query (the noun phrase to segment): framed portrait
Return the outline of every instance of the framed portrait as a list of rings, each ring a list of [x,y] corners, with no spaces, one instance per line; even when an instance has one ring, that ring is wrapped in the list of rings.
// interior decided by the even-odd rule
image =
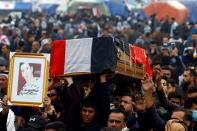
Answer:
[[[9,72],[8,93],[8,99],[9,99],[8,103],[9,105],[30,106],[42,106],[43,102],[43,98],[47,95],[48,79],[49,70],[48,67],[49,63],[44,55],[32,54],[18,54],[16,53],[11,57],[10,62]]]

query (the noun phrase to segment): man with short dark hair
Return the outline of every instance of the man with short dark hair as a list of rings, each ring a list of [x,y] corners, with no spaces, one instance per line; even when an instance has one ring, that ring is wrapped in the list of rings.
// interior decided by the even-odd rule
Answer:
[[[183,81],[181,85],[182,89],[185,93],[186,97],[185,95],[186,98],[189,89],[195,86],[194,84],[195,82],[194,83],[195,77],[195,71],[191,69],[186,69],[183,74]]]
[[[126,128],[126,123],[127,117],[124,111],[117,109],[116,110],[112,110],[110,114],[109,113],[108,122],[108,127],[111,128],[117,128],[122,130],[122,129]]]
[[[126,95],[126,94],[122,96],[120,106],[122,107],[120,108],[124,110],[124,111],[129,113],[130,111],[130,114],[133,110],[132,100],[132,96],[130,94]]]
[[[182,102],[182,97],[180,93],[178,92],[173,92],[175,93],[170,93],[168,96],[168,98],[170,102],[175,104],[179,106],[181,106]]]
[[[8,64],[6,60],[4,59],[6,58],[0,57],[0,72],[5,72],[7,68]]]
[[[8,62],[9,64],[9,59],[10,49],[9,45],[5,44],[4,43],[1,47],[1,50],[3,58],[5,58],[7,64]]]
[[[34,41],[32,44],[32,48],[31,52],[34,53],[38,53],[40,48],[40,45],[38,41]]]
[[[97,112],[95,103],[88,99],[83,103],[81,110],[81,116],[80,131],[100,131],[101,127],[98,122],[96,116]]]
[[[8,78],[8,75],[4,73],[0,73],[0,101],[4,96],[5,95],[7,94]]]
[[[167,79],[171,79],[172,77],[172,70],[167,66],[163,66],[162,68],[163,76],[167,78]]]
[[[120,107],[124,112],[125,110],[126,116],[127,114],[127,119],[126,123],[127,127],[131,130],[135,130],[137,129],[139,125],[138,124],[137,119],[134,114],[134,111],[133,106],[134,102],[130,92],[125,92],[122,96],[121,100]]]

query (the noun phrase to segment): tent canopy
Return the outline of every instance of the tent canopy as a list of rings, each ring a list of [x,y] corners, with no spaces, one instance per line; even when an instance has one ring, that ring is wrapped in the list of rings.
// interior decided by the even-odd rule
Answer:
[[[56,10],[58,6],[57,4],[42,4],[41,6],[42,12],[49,14],[47,15],[52,15],[56,13]]]
[[[16,2],[14,10],[32,10],[32,3],[29,3],[25,2],[27,3],[23,2]]]
[[[144,8],[144,12],[145,10],[146,15],[150,16],[155,14],[157,19],[158,20],[160,21],[161,19],[166,17],[167,16],[175,18],[176,21],[180,24],[186,21],[188,16],[189,15],[188,10],[183,4],[177,1],[165,1],[161,2],[154,2],[148,5]]]
[[[73,0],[68,3],[67,13],[70,14],[75,14],[78,10],[80,8],[87,8],[85,7],[92,8],[98,8],[100,12],[100,14],[106,15],[110,15],[109,11],[107,7],[104,3],[103,1],[99,0],[87,0],[89,1],[85,0]]]
[[[197,22],[197,2],[194,0],[182,0],[181,2],[188,8],[189,12],[189,19],[187,19],[191,22]]]

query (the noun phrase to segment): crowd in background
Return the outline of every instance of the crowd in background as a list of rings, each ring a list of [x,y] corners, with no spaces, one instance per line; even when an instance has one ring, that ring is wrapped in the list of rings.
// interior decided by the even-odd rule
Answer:
[[[0,73],[0,95],[2,110],[0,113],[0,130],[4,131],[13,131],[17,130],[22,131],[81,131],[119,130],[142,131],[157,130],[176,131],[197,131],[197,26],[195,22],[187,22],[180,24],[176,23],[174,18],[167,17],[157,22],[154,15],[148,19],[142,19],[140,15],[134,14],[126,18],[119,16],[114,17],[106,16],[95,17],[87,12],[80,12],[75,15],[67,15],[60,13],[53,16],[49,16],[36,12],[27,12],[22,14],[21,18],[18,17],[5,19],[1,22],[0,33]],[[6,73],[9,67],[9,52],[16,52],[43,53],[50,53],[53,40],[60,40],[93,37],[103,37],[101,36],[114,37],[127,44],[134,44],[145,49],[151,63],[153,74],[152,79],[145,76],[143,80],[131,79],[104,73],[90,76],[83,76],[63,79],[49,87],[48,95],[44,100],[44,108],[8,106],[7,101],[7,86],[8,76]]]

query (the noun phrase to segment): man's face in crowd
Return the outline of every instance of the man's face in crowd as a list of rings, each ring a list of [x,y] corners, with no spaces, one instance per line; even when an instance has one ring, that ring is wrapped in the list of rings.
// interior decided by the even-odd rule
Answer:
[[[0,72],[4,72],[6,70],[6,66],[2,65],[0,65]]]
[[[170,98],[170,100],[169,101],[177,105],[181,105],[181,100],[178,98]]]
[[[162,69],[163,73],[163,77],[164,76],[168,78],[171,78],[172,75],[170,70],[168,69]]]
[[[120,105],[123,110],[127,112],[131,112],[133,109],[132,102],[132,98],[129,96],[122,96],[121,101],[121,105]]]
[[[197,110],[197,104],[193,103],[191,109],[192,110]]]
[[[8,80],[7,80],[6,76],[1,75],[0,78],[0,90],[6,90]]]
[[[4,44],[1,48],[2,54],[4,55],[9,54],[9,48],[5,45]]]
[[[32,44],[32,50],[36,52],[39,50],[40,46],[38,42],[36,41],[35,40]]]
[[[167,45],[169,41],[168,37],[163,37],[163,41],[162,39],[163,43],[163,45]]]
[[[30,44],[31,43],[32,44],[35,40],[35,36],[33,35],[31,35],[28,40]]]
[[[54,89],[48,91],[48,95],[53,103],[54,102],[58,99],[57,91]]]
[[[125,116],[121,113],[112,113],[109,115],[108,122],[108,127],[113,128],[118,128],[122,129],[122,128],[126,127],[126,125],[125,120],[124,122]]]
[[[83,123],[87,124],[91,123],[94,119],[96,114],[95,108],[91,107],[82,107],[82,108],[81,112],[82,118]]]
[[[47,36],[46,31],[43,31],[41,35],[42,37],[46,38],[46,34]]]
[[[87,86],[85,86],[83,87],[84,91],[84,96],[86,97],[90,94],[91,90],[91,88]]]
[[[183,76],[183,81],[187,83],[190,83],[191,82],[191,78],[190,71],[184,71]]]
[[[171,85],[171,83],[168,83],[167,86],[167,90],[168,94],[173,93],[175,93],[176,89],[176,87]]]

